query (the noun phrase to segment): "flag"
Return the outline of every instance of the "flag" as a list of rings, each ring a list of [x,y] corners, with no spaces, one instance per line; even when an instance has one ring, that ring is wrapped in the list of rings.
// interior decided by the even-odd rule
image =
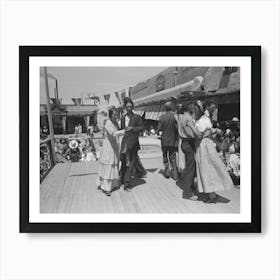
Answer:
[[[95,106],[98,106],[100,103],[100,98],[98,96],[94,96],[90,98],[93,102]]]
[[[61,97],[60,99],[55,98],[51,98],[51,100],[53,103],[53,104],[57,105],[61,105],[62,101]]]
[[[94,100],[98,100],[96,101],[100,102],[100,100],[99,96],[93,96],[91,97],[90,98],[90,99]]]
[[[82,102],[81,98],[72,98],[73,103],[77,106],[80,106],[81,104],[81,100]]]
[[[105,102],[106,100],[109,104],[110,97],[110,94],[108,94],[104,95]]]
[[[121,100],[118,92],[115,92],[116,97],[120,105],[122,105],[122,101]]]
[[[124,99],[126,96],[126,92],[125,91],[121,93],[121,97],[122,105],[124,103]]]

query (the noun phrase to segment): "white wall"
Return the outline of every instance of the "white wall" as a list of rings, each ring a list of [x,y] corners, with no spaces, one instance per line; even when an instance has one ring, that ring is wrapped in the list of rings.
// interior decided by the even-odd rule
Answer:
[[[126,1],[122,2],[112,1],[7,1],[3,0],[0,5],[1,9],[0,21],[1,63],[1,111],[1,136],[0,212],[0,279],[179,279],[280,279],[279,262],[279,227],[280,223],[279,210],[279,89],[279,1],[266,0],[252,1],[144,1],[138,2]],[[160,235],[144,234],[19,234],[19,222],[18,123],[18,45],[99,45],[263,45],[262,67],[262,114],[263,136],[262,140],[263,154],[262,160],[263,176],[263,234],[164,234]]]

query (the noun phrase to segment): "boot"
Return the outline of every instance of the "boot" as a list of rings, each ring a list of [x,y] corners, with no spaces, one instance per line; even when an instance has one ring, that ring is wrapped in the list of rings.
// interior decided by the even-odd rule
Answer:
[[[175,158],[171,160],[171,164],[172,178],[176,181],[180,180],[179,179],[179,176],[177,167],[176,158]]]
[[[170,176],[169,165],[168,161],[167,163],[164,163],[164,168],[163,175],[165,178],[169,178]]]

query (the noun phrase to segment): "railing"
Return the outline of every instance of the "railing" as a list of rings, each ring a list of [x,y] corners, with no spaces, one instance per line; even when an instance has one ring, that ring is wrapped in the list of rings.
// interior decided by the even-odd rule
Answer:
[[[41,140],[40,143],[40,183],[45,178],[48,173],[52,168],[55,165],[52,154],[52,150],[50,138],[46,138],[48,139]]]
[[[46,138],[46,139],[40,141],[40,182],[42,182],[46,176],[53,167],[55,164],[53,157],[52,148],[50,138]],[[139,156],[142,158],[154,158],[161,157],[162,152],[161,151],[160,141],[153,138],[145,137],[147,139],[143,139],[143,137],[140,137],[140,144],[141,148],[139,152]],[[74,135],[68,135],[67,139],[69,140],[74,139],[79,139],[79,137],[75,137]],[[96,138],[95,136],[94,139],[96,141],[103,139],[99,134]],[[56,134],[55,139],[65,139],[65,137],[57,136]],[[95,143],[96,147],[102,145],[101,141],[97,142],[99,143]],[[83,135],[81,138],[88,137]]]

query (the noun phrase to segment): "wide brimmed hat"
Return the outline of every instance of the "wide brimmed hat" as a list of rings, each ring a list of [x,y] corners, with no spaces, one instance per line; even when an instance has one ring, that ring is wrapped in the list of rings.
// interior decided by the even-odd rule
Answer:
[[[78,146],[78,142],[75,140],[71,140],[69,143],[69,147],[72,149],[76,149]]]
[[[238,122],[240,120],[236,117],[235,117],[231,120],[234,121]]]

